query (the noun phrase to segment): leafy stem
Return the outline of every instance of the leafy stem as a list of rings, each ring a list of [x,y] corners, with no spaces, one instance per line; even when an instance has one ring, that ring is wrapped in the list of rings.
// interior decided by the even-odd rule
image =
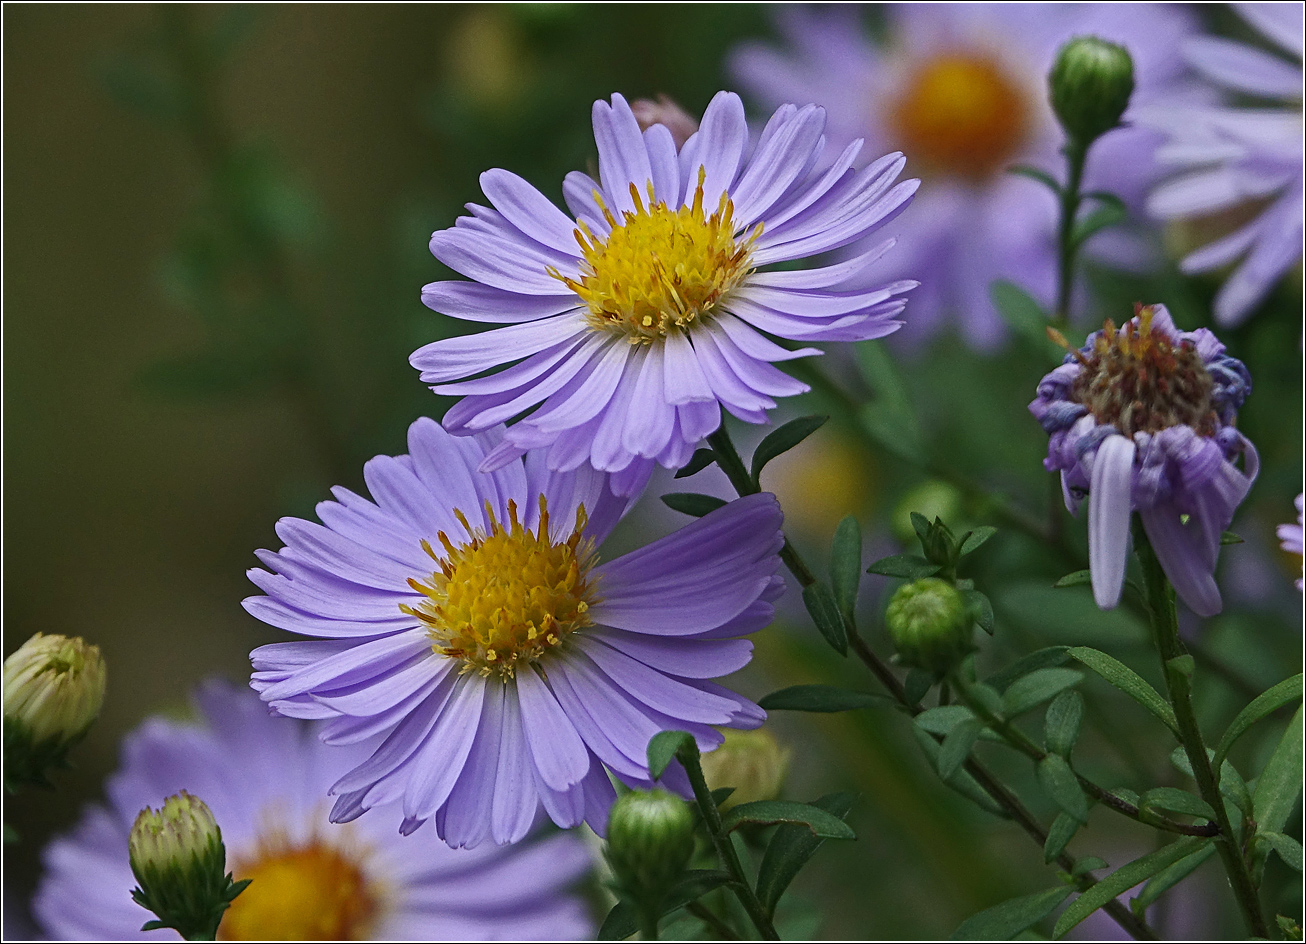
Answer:
[[[1089,145],[1070,136],[1064,149],[1067,165],[1067,182],[1059,191],[1060,215],[1058,235],[1058,292],[1053,321],[1055,327],[1063,329],[1068,325],[1071,293],[1073,286],[1074,264],[1079,242],[1074,237],[1073,228],[1082,199],[1080,189]]]

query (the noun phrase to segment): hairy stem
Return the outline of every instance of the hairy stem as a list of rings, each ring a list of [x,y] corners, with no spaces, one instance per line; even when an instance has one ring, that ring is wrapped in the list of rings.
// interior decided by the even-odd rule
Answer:
[[[1074,223],[1081,201],[1080,188],[1088,150],[1087,145],[1076,141],[1073,137],[1068,140],[1064,150],[1067,163],[1067,180],[1060,196],[1060,216],[1058,236],[1058,292],[1053,321],[1056,328],[1063,329],[1068,325],[1071,293],[1073,288],[1075,258],[1077,247],[1072,236]]]

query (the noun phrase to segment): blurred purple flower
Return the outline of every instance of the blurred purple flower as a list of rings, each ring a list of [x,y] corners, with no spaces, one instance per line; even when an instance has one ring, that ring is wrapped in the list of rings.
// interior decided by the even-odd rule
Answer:
[[[221,936],[227,939],[445,939],[576,939],[594,931],[584,901],[566,890],[592,866],[585,844],[573,835],[555,835],[511,849],[452,850],[442,844],[404,841],[380,815],[366,825],[334,826],[328,821],[322,792],[367,749],[332,750],[318,743],[300,723],[273,718],[253,695],[216,680],[201,687],[195,699],[204,725],[152,718],[124,741],[122,768],[107,781],[108,805],[90,805],[72,833],[51,843],[44,851],[45,874],[34,899],[33,910],[48,935],[63,940],[160,940],[160,934],[139,929],[152,916],[129,898],[135,880],[128,863],[128,833],[138,811],[184,789],[202,798],[219,821],[233,874],[255,880],[223,918]]]
[[[1303,495],[1299,494],[1295,500],[1298,516],[1296,525],[1290,523],[1279,525],[1277,529],[1277,534],[1280,539],[1282,550],[1302,557],[1304,548],[1303,539]],[[1299,590],[1303,590],[1303,578],[1299,577],[1295,582]]]
[[[1301,256],[1303,235],[1303,131],[1302,108],[1303,6],[1299,3],[1253,3],[1233,5],[1245,20],[1296,62],[1241,43],[1218,37],[1195,37],[1183,44],[1184,57],[1211,81],[1233,92],[1285,103],[1275,108],[1184,107],[1162,102],[1139,112],[1139,121],[1166,134],[1170,140],[1156,152],[1158,161],[1186,172],[1158,186],[1148,201],[1148,210],[1165,219],[1208,215],[1253,202],[1263,206],[1252,222],[1186,256],[1180,267],[1189,273],[1218,269],[1242,259],[1217,295],[1213,311],[1218,324],[1231,327],[1243,321]]]
[[[481,175],[482,187],[494,210],[469,204],[472,215],[433,235],[429,246],[436,258],[475,281],[444,281],[423,287],[427,306],[457,318],[512,326],[435,342],[415,351],[410,361],[436,393],[465,397],[444,415],[444,428],[460,436],[482,431],[544,404],[510,428],[481,468],[496,469],[532,448],[546,449],[549,468],[565,472],[587,462],[614,474],[614,489],[632,495],[654,463],[677,469],[720,423],[720,406],[746,422],[763,423],[776,400],[808,389],[772,364],[821,352],[780,348],[761,332],[796,341],[845,341],[881,337],[895,330],[912,280],[849,291],[845,283],[861,276],[893,243],[867,248],[844,264],[818,269],[758,272],[759,267],[796,260],[852,243],[890,220],[907,205],[918,181],[895,182],[905,159],[893,153],[853,172],[861,141],[854,141],[828,170],[812,170],[825,147],[824,110],[786,105],[777,110],[751,149],[743,107],[737,95],[721,91],[709,104],[698,130],[678,149],[666,124],[652,124],[644,131],[623,96],[594,103],[593,116],[600,182],[574,171],[563,182],[568,216],[520,177],[497,168]],[[515,360],[521,362],[498,373],[465,380]]]
[[[287,547],[258,556],[276,574],[254,568],[249,576],[266,594],[243,601],[248,612],[277,627],[323,639],[266,645],[252,652],[254,689],[281,715],[330,721],[320,731],[324,742],[348,744],[385,731],[385,744],[333,785],[333,822],[351,821],[373,806],[402,798],[405,835],[433,816],[438,834],[453,846],[514,842],[527,835],[541,801],[554,822],[567,828],[586,820],[601,835],[615,794],[604,765],[625,783],[649,787],[645,747],[652,736],[666,728],[690,731],[705,751],[722,743],[715,726],[758,727],[766,715],[759,707],[708,680],[738,670],[751,659],[752,643],[738,637],[766,626],[784,585],[778,573],[782,515],[772,494],[744,497],[633,553],[600,563],[595,551],[630,503],[612,493],[610,477],[585,464],[572,472],[551,472],[537,451],[486,474],[475,471],[504,439],[503,427],[472,437],[455,437],[425,418],[409,428],[409,455],[373,458],[363,469],[373,502],[340,488],[316,509],[325,525],[283,518],[276,531]],[[676,767],[668,785],[688,790],[683,770]]]
[[[732,59],[732,74],[766,106],[789,100],[815,101],[827,109],[832,138],[864,136],[872,152],[900,149],[925,182],[912,213],[897,222],[899,246],[882,270],[896,277],[909,272],[922,283],[912,300],[912,317],[900,336],[917,342],[941,329],[945,315],[955,317],[966,341],[981,349],[994,348],[1007,333],[988,297],[994,279],[1012,279],[1049,304],[1055,295],[1057,210],[1054,198],[1036,182],[1004,172],[1015,163],[1060,171],[1062,135],[1047,99],[1047,76],[1060,45],[1077,35],[1092,34],[1127,47],[1134,58],[1136,86],[1126,124],[1139,104],[1189,99],[1194,88],[1182,80],[1178,41],[1193,28],[1191,14],[1176,6],[1152,4],[885,4],[888,40],[882,48],[865,37],[856,9],[784,7],[778,21],[789,45],[782,51],[753,43],[738,49]],[[1091,150],[1084,182],[1085,190],[1111,190],[1137,211],[1159,171],[1151,155],[1162,136],[1145,128],[1127,127],[1107,133]],[[1116,228],[1094,236],[1087,247],[1099,260],[1134,269],[1151,251],[1138,234]]]
[[[1066,507],[1075,514],[1084,495],[1091,496],[1089,511],[1090,564],[1095,601],[1105,610],[1119,602],[1128,552],[1131,511],[1138,511],[1149,540],[1179,596],[1197,614],[1210,617],[1222,609],[1220,594],[1213,577],[1222,535],[1258,473],[1259,462],[1255,447],[1232,424],[1252,385],[1247,369],[1208,331],[1179,332],[1162,304],[1142,309],[1118,332],[1110,322],[1042,380],[1030,409],[1051,438],[1045,468],[1061,472]],[[1242,470],[1233,462],[1242,454]]]

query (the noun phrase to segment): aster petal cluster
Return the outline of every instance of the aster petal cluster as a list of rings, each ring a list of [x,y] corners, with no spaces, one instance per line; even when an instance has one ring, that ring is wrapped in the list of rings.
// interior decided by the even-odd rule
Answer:
[[[897,248],[880,270],[893,278],[909,273],[922,284],[912,297],[912,317],[900,337],[917,342],[939,331],[950,318],[971,346],[988,350],[1003,342],[1007,329],[988,297],[994,279],[1013,280],[1050,305],[1056,294],[1056,203],[1037,183],[1005,172],[1018,163],[1049,169],[1061,166],[1062,133],[1047,100],[1047,75],[1063,42],[1088,34],[1128,47],[1135,64],[1135,89],[1123,128],[1108,133],[1092,147],[1083,189],[1113,191],[1137,214],[1161,170],[1151,155],[1163,138],[1157,131],[1131,126],[1135,110],[1151,102],[1191,101],[1199,91],[1184,75],[1178,44],[1195,27],[1192,16],[1177,5],[1153,4],[885,4],[885,43],[872,43],[852,6],[812,9],[798,4],[777,9],[784,48],[748,43],[733,52],[730,72],[763,106],[789,100],[816,100],[828,110],[831,137],[864,136],[871,151],[901,149],[926,183],[911,212],[896,222]],[[1132,269],[1155,252],[1134,232],[1115,228],[1092,237],[1084,251],[1102,262]]]
[[[903,279],[867,288],[867,271],[893,242],[867,246],[840,265],[805,270],[761,271],[856,242],[900,213],[919,182],[895,182],[905,162],[900,154],[888,154],[855,171],[861,140],[844,147],[829,167],[815,169],[826,146],[823,108],[781,106],[752,143],[739,96],[721,91],[708,106],[698,129],[678,148],[672,130],[658,122],[644,130],[622,95],[594,103],[599,180],[573,171],[562,185],[568,213],[557,208],[529,183],[505,170],[488,170],[480,180],[491,208],[468,204],[472,215],[431,236],[430,249],[439,260],[473,281],[436,281],[422,290],[427,306],[456,318],[509,326],[429,344],[414,353],[410,361],[436,393],[463,397],[444,417],[445,429],[462,436],[484,431],[529,411],[485,458],[483,470],[497,469],[531,449],[544,449],[549,468],[565,472],[587,462],[612,475],[618,493],[636,494],[655,462],[672,469],[684,465],[697,443],[719,427],[722,407],[746,422],[763,423],[776,400],[808,389],[773,364],[820,351],[779,346],[766,335],[798,342],[863,340],[894,332],[913,281]]]
[[[1214,312],[1217,323],[1230,327],[1244,321],[1301,255],[1303,235],[1303,125],[1302,110],[1303,6],[1296,3],[1250,3],[1233,5],[1245,20],[1282,52],[1282,56],[1229,39],[1197,36],[1184,43],[1184,56],[1191,66],[1225,91],[1275,102],[1272,107],[1168,106],[1159,104],[1139,113],[1140,121],[1166,134],[1169,141],[1156,152],[1159,162],[1178,173],[1153,191],[1147,206],[1152,213],[1164,219],[1212,216],[1246,206],[1258,207],[1253,220],[1184,257],[1181,269],[1189,274],[1235,266],[1215,299]]]
[[[528,834],[540,805],[564,828],[586,821],[601,834],[615,794],[607,770],[629,785],[650,786],[645,747],[654,734],[669,728],[690,731],[705,751],[722,743],[717,726],[756,728],[766,715],[759,707],[710,680],[740,669],[751,659],[752,643],[740,637],[767,625],[784,584],[778,573],[782,518],[776,498],[765,493],[738,500],[670,535],[614,560],[601,560],[597,549],[630,502],[614,493],[612,477],[585,464],[570,472],[553,472],[539,451],[485,473],[477,472],[506,440],[502,427],[473,437],[455,437],[427,418],[409,430],[409,455],[373,458],[363,470],[372,501],[341,488],[316,509],[323,524],[284,518],[277,526],[285,548],[258,554],[269,570],[252,569],[249,577],[267,594],[246,599],[245,609],[266,623],[316,639],[267,645],[252,652],[254,689],[279,714],[322,721],[321,737],[327,744],[351,744],[382,734],[383,744],[331,786],[333,822],[349,822],[383,802],[401,803],[405,835],[433,818],[436,832],[452,846],[514,842]],[[669,785],[689,789],[682,770],[675,768]]]
[[[1283,550],[1288,553],[1302,556],[1306,548],[1303,538],[1303,494],[1299,494],[1295,500],[1295,504],[1298,514],[1296,524],[1288,523],[1277,526],[1277,533]],[[1299,590],[1303,589],[1303,578],[1299,577],[1295,582]]]
[[[1207,329],[1179,332],[1163,305],[1144,308],[1118,331],[1110,322],[1042,380],[1030,409],[1050,437],[1046,469],[1061,472],[1065,504],[1073,514],[1088,496],[1090,563],[1095,600],[1105,609],[1119,602],[1129,547],[1131,513],[1137,511],[1157,556],[1180,597],[1194,612],[1206,617],[1221,611],[1221,597],[1213,576],[1222,535],[1258,473],[1259,461],[1254,445],[1235,427],[1236,414],[1252,387],[1248,371]]]
[[[135,880],[128,860],[128,835],[138,811],[184,789],[203,796],[222,832],[229,870],[253,881],[225,914],[218,933],[221,939],[573,939],[593,933],[586,907],[569,889],[592,865],[585,843],[571,835],[554,835],[510,849],[452,850],[442,844],[404,842],[379,815],[373,823],[336,826],[328,821],[322,792],[365,751],[365,745],[342,751],[321,745],[302,724],[271,717],[255,695],[216,681],[202,687],[195,698],[202,725],[152,718],[125,739],[121,768],[106,782],[107,804],[89,806],[73,832],[52,842],[43,853],[45,872],[32,905],[38,921],[51,938],[67,940],[159,940],[159,933],[139,930],[150,915],[127,895]]]

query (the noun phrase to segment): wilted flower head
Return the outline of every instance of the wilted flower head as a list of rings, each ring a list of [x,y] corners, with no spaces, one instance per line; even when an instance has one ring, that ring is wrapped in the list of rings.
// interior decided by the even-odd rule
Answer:
[[[1303,539],[1303,495],[1299,494],[1295,500],[1298,516],[1296,524],[1289,523],[1278,526],[1277,532],[1283,550],[1291,554],[1302,556],[1304,548]],[[1295,582],[1299,590],[1303,589],[1303,578],[1299,577]]]
[[[511,428],[483,462],[483,471],[499,468],[533,448],[544,451],[549,469],[563,472],[586,462],[613,475],[618,494],[638,492],[654,462],[673,469],[685,464],[697,443],[719,427],[722,407],[745,422],[764,423],[776,399],[808,389],[772,364],[820,352],[812,348],[786,349],[765,335],[799,341],[850,341],[884,336],[897,328],[911,280],[848,290],[893,243],[870,246],[843,264],[818,269],[763,271],[770,264],[791,262],[849,244],[880,227],[905,207],[919,182],[895,182],[905,160],[893,153],[853,171],[861,141],[848,145],[829,169],[813,170],[825,146],[823,108],[785,105],[776,111],[752,147],[741,101],[733,93],[721,92],[708,105],[699,128],[678,149],[669,126],[657,122],[644,129],[622,95],[593,105],[600,180],[573,171],[562,188],[570,213],[563,213],[523,179],[501,169],[482,174],[481,185],[493,208],[469,205],[473,215],[431,236],[430,249],[439,260],[474,281],[435,282],[422,289],[425,304],[452,317],[511,326],[435,342],[415,351],[410,360],[436,393],[464,397],[444,415],[444,427],[459,436],[480,432],[534,409]],[[521,362],[489,376],[475,376],[515,361]]]
[[[1208,271],[1238,263],[1215,299],[1214,312],[1218,324],[1232,326],[1243,321],[1301,256],[1303,235],[1303,125],[1302,110],[1303,6],[1299,3],[1234,3],[1234,9],[1288,58],[1225,38],[1197,37],[1184,43],[1186,61],[1214,83],[1241,96],[1253,96],[1276,104],[1257,108],[1197,106],[1160,102],[1139,112],[1139,122],[1166,134],[1170,140],[1156,152],[1161,164],[1181,172],[1160,186],[1150,196],[1148,210],[1164,219],[1202,217],[1249,205],[1263,207],[1251,222],[1184,257],[1180,268],[1189,273]]]
[[[1235,428],[1236,414],[1252,387],[1248,372],[1209,331],[1179,332],[1163,305],[1139,307],[1136,316],[1118,331],[1110,320],[1041,381],[1030,409],[1051,438],[1045,468],[1061,472],[1065,503],[1072,512],[1089,495],[1089,546],[1094,595],[1099,607],[1110,608],[1118,604],[1127,560],[1131,512],[1137,510],[1157,557],[1181,598],[1199,615],[1210,616],[1221,610],[1221,598],[1213,577],[1222,535],[1256,476],[1260,464],[1254,445]]]

